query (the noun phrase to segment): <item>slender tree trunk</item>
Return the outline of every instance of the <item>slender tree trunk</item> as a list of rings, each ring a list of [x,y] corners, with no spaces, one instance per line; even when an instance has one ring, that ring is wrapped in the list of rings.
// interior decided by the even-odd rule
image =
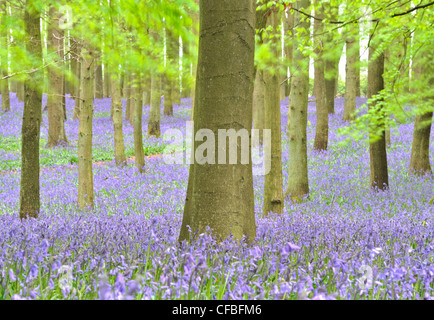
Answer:
[[[80,106],[78,144],[78,165],[79,173],[78,196],[78,205],[80,209],[84,209],[88,207],[93,207],[93,202],[94,198],[93,191],[92,151],[92,131],[93,109],[94,92],[95,70],[95,63],[94,52],[92,49],[85,47],[82,51],[82,72],[83,101]]]
[[[144,170],[145,163],[144,160],[143,138],[142,131],[142,111],[141,84],[141,78],[139,74],[138,78],[134,77],[132,81],[136,83],[132,83],[132,104],[134,112],[134,120],[133,124],[134,130],[134,142],[135,162],[136,166],[141,174]]]
[[[122,104],[120,92],[120,84],[119,79],[112,77],[110,78],[111,84],[111,91],[113,115],[114,135],[115,157],[115,161],[117,166],[122,166],[126,164],[126,159],[124,141],[123,137],[122,108]]]
[[[39,70],[29,74],[25,84],[25,93],[23,118],[22,127],[21,152],[22,156],[21,168],[20,203],[20,218],[37,217],[40,210],[40,194],[39,171],[39,156],[40,128],[42,104],[42,97],[40,85],[43,83],[43,71]],[[38,1],[34,0],[27,0],[25,6],[25,11],[26,49],[33,57],[32,64],[32,68],[39,68],[42,64],[42,54],[40,24],[40,13],[38,10]]]
[[[294,25],[294,16],[293,11],[289,11],[287,16],[285,20],[285,27],[286,35],[292,38]],[[292,66],[293,64],[293,48],[292,43],[287,43],[290,41],[286,42],[284,47],[286,59],[287,59],[289,65]],[[292,73],[291,71],[290,74],[289,81],[286,82],[286,86],[285,95],[289,98],[290,94]]]
[[[356,88],[356,97],[361,97],[361,92],[360,73],[360,28],[359,25],[357,29],[358,31],[356,35],[356,40],[354,44],[354,50],[357,54],[357,58],[355,55],[356,61],[355,68]]]
[[[103,93],[104,98],[106,98],[110,97],[110,93],[111,91],[110,87],[111,83],[110,79],[111,77],[110,73],[105,69],[104,72],[104,95]]]
[[[145,78],[144,82],[145,86],[144,91],[144,105],[150,105],[151,103],[151,79],[149,75],[148,74]]]
[[[410,170],[411,173],[418,175],[430,174],[432,171],[429,159],[429,152],[431,129],[433,117],[433,113],[429,109],[416,116],[414,127],[411,153]],[[434,42],[432,38],[419,51],[413,61],[413,68],[412,91],[417,97],[416,105],[421,103],[422,101],[432,106],[434,105],[434,96],[428,96],[424,97],[417,93],[419,92],[434,87]],[[415,33],[415,40],[419,37],[418,32]]]
[[[49,54],[53,55],[56,62],[49,69],[49,82],[50,84],[47,99],[48,118],[49,122],[47,147],[50,148],[67,143],[64,124],[65,116],[63,106],[64,92],[63,61],[63,31],[58,28],[59,23],[59,19],[56,7],[51,7],[49,11],[50,21],[47,32],[47,37]]]
[[[315,38],[315,49],[318,56],[314,63],[314,86],[315,90],[314,94],[316,98],[317,120],[316,133],[314,143],[314,149],[320,151],[327,150],[328,142],[328,134],[329,128],[328,111],[326,103],[325,90],[325,68],[323,56],[323,36],[319,36]],[[314,22],[315,35],[323,33],[323,26],[322,21],[316,20]],[[318,18],[324,18],[322,6],[316,13]]]
[[[160,125],[161,103],[161,94],[160,90],[161,86],[161,77],[156,71],[152,71],[151,78],[151,101],[149,118],[148,125],[148,136],[152,136],[159,137],[160,135]]]
[[[254,73],[255,21],[256,1],[252,0],[224,1],[200,0],[201,24],[199,42],[199,52],[195,114],[194,135],[202,128],[210,129],[208,138],[218,137],[218,129],[228,129],[241,130],[250,137],[252,124],[252,106]],[[236,239],[241,239],[244,235],[250,243],[256,238],[256,228],[254,210],[252,167],[251,163],[250,142],[243,146],[243,142],[236,147],[237,160],[235,164],[213,164],[211,153],[217,154],[218,147],[207,140],[212,145],[207,151],[207,158],[212,164],[201,164],[203,159],[198,143],[194,143],[195,159],[191,166],[183,219],[179,241],[189,240],[188,225],[191,229],[193,234],[206,232],[207,226],[218,240],[222,240],[231,235]],[[229,151],[226,136],[222,142],[226,148],[218,155],[228,157]],[[248,155],[248,164],[241,163],[239,155]],[[202,131],[196,137],[201,136]]]
[[[131,77],[129,71],[125,78],[126,83],[124,85],[124,92],[126,100],[126,108],[125,119],[129,121],[131,117],[131,109],[132,111],[131,104]]]
[[[293,63],[298,66],[293,75],[291,82],[291,89],[288,120],[289,156],[289,163],[288,170],[289,172],[288,185],[286,192],[286,196],[291,196],[293,201],[299,201],[301,197],[309,193],[307,158],[307,112],[308,100],[309,78],[309,57],[305,57],[298,49],[294,51]],[[294,24],[300,28],[306,30],[310,30],[310,19],[301,19],[300,13],[295,12]],[[309,31],[298,36],[294,37],[294,48],[297,48],[298,41],[309,41],[310,35]],[[309,7],[310,0],[297,1],[297,8],[303,11]]]
[[[326,103],[329,114],[334,114],[335,110],[335,99],[337,88],[337,82],[339,74],[339,63],[343,48],[343,43],[341,44],[339,32],[336,30],[328,33],[324,40],[326,45],[325,50],[328,54],[327,53],[328,58],[325,59],[325,79],[326,99]],[[326,2],[324,3],[325,13],[325,17],[331,20],[336,20],[338,16],[338,8],[329,4]]]
[[[271,155],[270,172],[265,175],[264,200],[263,212],[266,217],[270,212],[280,214],[283,212],[283,190],[282,171],[281,148],[281,114],[280,109],[281,79],[277,71],[280,64],[275,64],[264,70],[265,94],[265,128],[271,130],[271,145],[265,144],[264,149],[271,148]],[[277,32],[280,20],[278,12],[272,12],[268,18],[268,26],[272,26],[273,32]],[[270,41],[272,44],[272,55],[276,58],[280,56],[281,48],[280,37],[275,37]],[[274,73],[272,73],[270,69],[274,69]]]
[[[164,74],[164,107],[163,111],[164,115],[169,116],[173,116],[173,108],[172,95],[174,91],[172,87],[172,82],[168,76]]]
[[[358,24],[354,24],[354,26],[352,26],[347,29],[348,33],[346,40],[346,67],[345,90],[345,95],[344,110],[343,119],[348,121],[354,119],[354,114],[356,110],[357,80],[357,68],[359,61],[359,48],[358,44],[359,40],[357,35],[359,30]]]
[[[369,146],[370,152],[370,180],[371,188],[382,190],[388,189],[388,173],[387,158],[385,134],[385,116],[382,107],[377,108],[377,102],[374,102],[369,105],[369,109],[375,109],[377,114],[383,117],[380,121],[375,121],[375,129],[380,130],[380,138],[374,142],[370,142]],[[378,47],[378,37],[371,37],[369,52],[368,79],[368,99],[370,99],[384,89],[384,82],[383,78],[384,68],[384,53],[382,53],[375,59],[373,59],[374,54]]]
[[[17,84],[17,97],[19,101],[24,101],[25,94],[24,93],[24,82],[20,81]]]
[[[98,99],[102,99],[103,97],[103,74],[102,65],[100,61],[101,60],[97,60],[100,62],[97,65],[95,73],[95,98]]]
[[[75,78],[76,78],[74,95],[75,97],[75,103],[73,119],[79,119],[79,114],[81,109],[82,97],[82,88],[83,90],[82,78],[81,54],[82,47],[80,43],[74,40],[75,44],[75,58],[76,65]]]
[[[4,47],[4,51],[1,57],[1,71],[0,76],[4,76],[8,75],[8,46],[9,46],[8,42],[9,34],[8,30],[4,27],[2,27],[0,37],[0,45]],[[10,111],[10,104],[9,83],[9,79],[0,80],[1,96],[1,109],[4,113]],[[6,19],[8,15],[7,9],[7,5],[6,1],[0,1],[0,5],[3,16],[2,20]]]

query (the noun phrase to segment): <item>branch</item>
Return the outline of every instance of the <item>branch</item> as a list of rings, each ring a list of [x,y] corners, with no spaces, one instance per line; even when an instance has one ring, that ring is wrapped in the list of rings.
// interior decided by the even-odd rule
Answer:
[[[393,17],[391,18],[404,15],[411,13],[413,11],[423,8],[433,5],[434,5],[434,1],[431,2],[424,5],[420,5],[408,10],[408,11],[400,13],[394,14],[390,17]]]

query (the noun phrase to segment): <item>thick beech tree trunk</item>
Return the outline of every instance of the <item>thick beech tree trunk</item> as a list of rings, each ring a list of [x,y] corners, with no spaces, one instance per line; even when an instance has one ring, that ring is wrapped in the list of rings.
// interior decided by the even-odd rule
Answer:
[[[295,71],[291,81],[291,89],[289,103],[288,127],[289,149],[289,161],[288,170],[289,172],[288,185],[285,196],[290,196],[293,201],[299,201],[305,195],[309,193],[307,158],[307,112],[308,100],[309,78],[309,57],[305,57],[298,49],[294,50],[293,63],[300,67]],[[300,13],[295,12],[294,24],[309,32],[304,32],[299,37],[294,37],[294,48],[297,48],[297,38],[301,41],[309,41],[310,35],[310,20],[302,17]],[[303,11],[309,7],[310,0],[297,1],[297,8]]]
[[[85,47],[82,51],[82,59],[81,63],[82,67],[82,75],[83,99],[80,106],[78,144],[78,165],[79,173],[78,196],[78,205],[80,209],[84,209],[88,207],[93,207],[93,202],[94,198],[93,191],[92,151],[92,126],[93,114],[95,63],[94,52],[92,49]]]
[[[50,54],[56,59],[56,63],[51,66],[48,71],[49,79],[49,87],[47,99],[48,119],[49,124],[48,131],[48,138],[47,147],[50,148],[68,143],[67,142],[64,123],[65,119],[63,102],[64,98],[64,77],[62,73],[64,65],[63,60],[64,51],[63,44],[63,37],[64,31],[58,28],[59,22],[58,10],[55,7],[51,7],[49,11],[50,21],[47,32],[48,49]]]
[[[388,172],[386,146],[385,131],[385,116],[381,106],[377,111],[377,101],[368,105],[369,109],[375,109],[380,117],[384,117],[379,121],[375,121],[375,123],[378,127],[373,129],[380,129],[380,138],[374,142],[370,142],[369,146],[370,152],[370,183],[372,188],[380,190],[384,190],[388,188]],[[374,54],[378,47],[378,37],[371,37],[369,52],[368,77],[368,99],[369,99],[376,95],[382,90],[384,89],[384,81],[383,77],[384,69],[384,53],[382,53],[375,59],[373,59]]]
[[[21,152],[22,157],[21,170],[20,195],[20,218],[37,217],[40,209],[39,157],[40,129],[42,102],[41,84],[43,83],[43,71],[39,70],[28,75],[25,85],[25,92],[24,107],[22,127]],[[33,56],[32,64],[32,68],[39,68],[42,64],[42,54],[40,24],[40,15],[38,1],[34,0],[27,0],[25,6],[25,13],[26,47],[27,51]]]
[[[315,90],[314,94],[316,98],[317,122],[314,144],[314,149],[320,151],[327,150],[328,142],[329,121],[328,116],[328,111],[326,103],[325,91],[325,68],[323,56],[323,36],[319,36],[315,38],[315,49],[318,56],[314,63],[314,86]],[[323,23],[319,20],[314,20],[314,33],[319,34],[323,33]],[[324,18],[322,6],[316,13],[318,18]]]
[[[237,239],[245,238],[251,243],[256,237],[250,143],[241,138],[241,144],[229,143],[237,148],[230,153],[237,154],[237,162],[230,164],[213,163],[216,157],[225,157],[228,161],[229,151],[226,135],[219,136],[218,129],[234,130],[248,136],[250,141],[252,122],[252,108],[254,73],[255,27],[256,0],[224,0],[220,1],[208,0],[200,0],[200,20],[199,55],[197,73],[196,105],[194,112],[194,134],[197,140],[208,139],[203,143],[209,146],[204,157],[203,146],[196,141],[193,147],[196,155],[193,164],[191,165],[182,225],[179,241],[188,240],[190,236],[187,226],[191,228],[193,234],[205,232],[209,226],[212,233],[220,241],[231,235]],[[248,157],[247,164],[241,163],[241,154]],[[219,143],[226,147],[218,150],[219,139],[225,139]],[[197,133],[201,129],[210,130]]]

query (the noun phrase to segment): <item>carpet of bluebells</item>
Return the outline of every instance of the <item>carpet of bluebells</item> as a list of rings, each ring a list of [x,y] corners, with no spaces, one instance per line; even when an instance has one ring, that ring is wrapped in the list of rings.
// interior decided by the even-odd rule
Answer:
[[[434,206],[428,203],[433,196],[434,176],[417,177],[408,173],[413,125],[410,120],[391,129],[392,144],[388,149],[390,191],[376,192],[369,190],[369,151],[366,141],[351,141],[345,145],[339,144],[347,138],[338,135],[338,129],[348,124],[342,121],[343,98],[336,99],[336,114],[330,117],[329,151],[320,153],[312,150],[316,119],[314,102],[309,103],[308,146],[310,197],[301,203],[285,202],[284,215],[265,218],[262,214],[264,176],[254,176],[255,206],[257,230],[257,240],[251,245],[233,239],[217,242],[207,234],[202,234],[196,242],[178,244],[177,240],[180,228],[188,176],[188,165],[168,165],[159,157],[147,157],[145,174],[139,174],[131,161],[122,169],[113,164],[113,127],[110,118],[110,99],[95,100],[94,123],[94,160],[107,162],[94,164],[95,208],[81,212],[76,206],[78,175],[76,162],[78,121],[72,119],[74,101],[67,99],[66,131],[69,142],[68,146],[48,150],[43,146],[47,139],[48,114],[44,113],[41,128],[41,212],[39,218],[22,221],[18,218],[19,198],[20,139],[23,105],[11,92],[12,112],[0,116],[0,299],[429,299],[434,298],[433,221]],[[173,117],[162,116],[162,132],[171,128],[183,128],[190,117],[190,100],[183,99],[181,105],[176,105]],[[288,157],[286,130],[288,102],[282,101],[282,122],[284,188],[286,188]],[[160,153],[166,144],[162,139],[144,138],[148,155]],[[126,152],[133,150],[132,126],[124,121]],[[146,133],[149,106],[144,107],[143,129]],[[365,104],[367,99],[357,98],[358,106]]]

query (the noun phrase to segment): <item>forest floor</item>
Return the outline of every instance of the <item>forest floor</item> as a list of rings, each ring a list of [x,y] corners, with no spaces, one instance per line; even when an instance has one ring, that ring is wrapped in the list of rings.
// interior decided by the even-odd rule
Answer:
[[[41,171],[41,212],[37,220],[21,221],[18,217],[20,175],[12,173],[20,168],[20,137],[23,105],[12,96],[12,112],[0,116],[0,183],[0,299],[302,299],[431,299],[434,295],[432,284],[434,279],[433,206],[429,204],[434,188],[434,175],[419,177],[408,173],[413,127],[411,119],[390,129],[392,144],[388,149],[390,190],[375,192],[369,189],[369,149],[366,141],[347,140],[337,132],[348,124],[342,120],[343,98],[336,98],[336,113],[330,116],[329,149],[325,152],[313,151],[316,118],[314,101],[309,103],[308,124],[308,161],[310,196],[301,203],[285,202],[283,215],[265,218],[262,214],[264,176],[254,176],[255,209],[257,230],[255,243],[251,245],[231,239],[219,244],[207,234],[195,242],[179,246],[178,242],[188,178],[188,165],[168,165],[159,157],[147,157],[145,174],[139,174],[132,161],[120,169],[113,162],[113,127],[110,118],[110,99],[95,100],[93,154],[95,163],[94,170],[95,207],[81,212],[76,206],[78,170],[64,170],[63,166],[76,163],[77,151],[78,120],[72,120],[73,100],[67,99],[68,120],[65,125],[69,146],[48,150],[43,146],[47,136],[47,114],[43,115],[41,131],[41,167],[54,169]],[[190,100],[184,98],[175,108],[173,117],[162,116],[161,132],[171,128],[183,129],[190,118]],[[288,103],[284,101],[281,106],[282,116],[282,153],[284,189],[287,185],[289,153],[286,134]],[[162,138],[144,138],[146,156],[163,153],[167,144]],[[129,159],[133,156],[133,127],[124,121],[125,145]],[[150,110],[147,105],[144,109],[143,132],[147,132],[147,116]],[[360,108],[367,99],[356,98]],[[431,163],[434,153],[434,145],[430,144]]]

